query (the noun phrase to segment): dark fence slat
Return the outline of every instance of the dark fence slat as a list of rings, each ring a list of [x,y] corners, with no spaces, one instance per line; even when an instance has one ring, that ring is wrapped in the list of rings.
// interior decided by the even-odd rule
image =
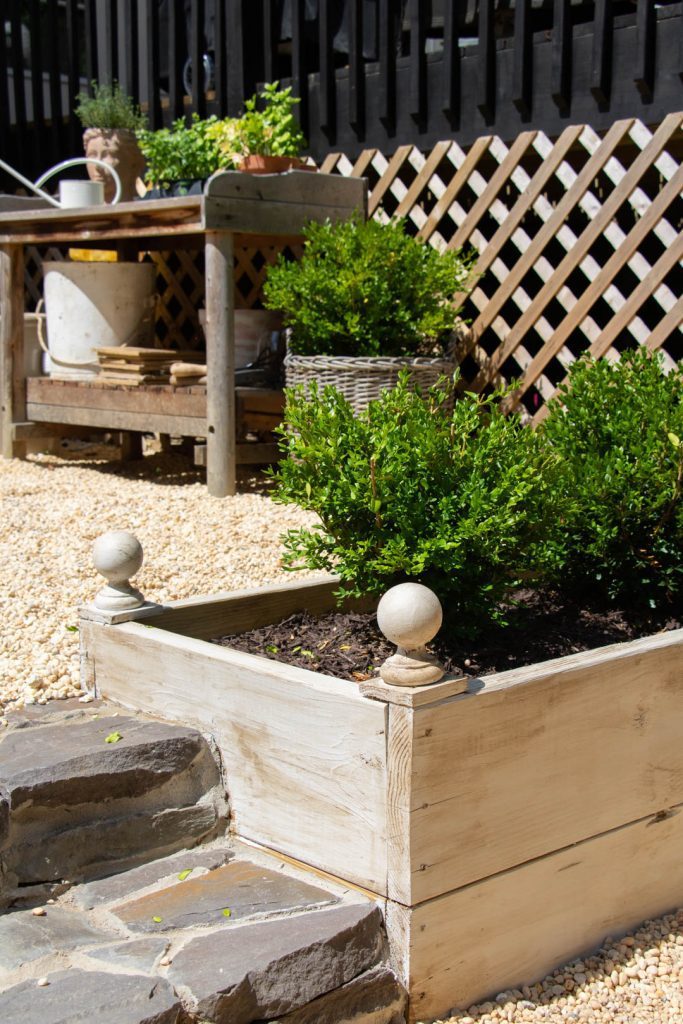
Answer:
[[[410,50],[410,69],[409,112],[412,118],[419,123],[425,120],[427,112],[426,77],[425,29],[426,7],[422,0],[409,0]]]
[[[395,0],[379,0],[378,38],[379,50],[379,115],[389,134],[393,133],[396,120],[396,58],[397,44],[396,31],[397,25],[396,20],[398,16]]]
[[[225,40],[227,28],[226,6],[227,0],[216,0],[214,28],[214,73],[215,81],[214,86],[216,110],[217,115],[223,117],[227,112],[227,73]]]
[[[204,31],[204,17],[205,9],[204,0],[192,0],[191,8],[190,47],[191,73],[191,95],[192,111],[197,113],[201,118],[206,117],[206,100],[204,63],[203,59],[205,50]],[[239,3],[234,6],[239,7]]]
[[[82,146],[81,138],[82,130],[80,123],[73,111],[76,98],[80,91],[80,51],[81,27],[79,21],[80,16],[78,0],[67,0],[66,11],[66,20],[68,67],[67,71],[69,99],[70,99],[68,126],[68,136],[71,147],[74,154],[78,153]]]
[[[595,0],[595,9],[593,25],[593,47],[590,91],[599,104],[608,104],[611,91],[612,59],[612,45],[613,23],[612,0]]]
[[[318,33],[319,41],[319,119],[321,128],[330,142],[334,140],[336,117],[336,95],[332,40],[332,0],[320,0]]]
[[[38,130],[33,130],[33,164],[31,177],[36,178],[43,168],[42,163],[45,158],[45,143],[42,131],[45,120],[45,115],[43,91],[43,69],[40,25],[41,21],[40,0],[31,0],[28,15],[28,24],[30,36],[31,91],[33,114],[33,124]],[[0,88],[7,83],[5,75],[0,65]],[[2,106],[2,96],[0,92],[0,106]]]
[[[16,3],[11,5],[11,18],[10,22],[11,42],[11,56],[13,77],[15,110],[17,129],[17,137],[16,158],[22,171],[26,168],[29,157],[27,149],[27,113],[26,106],[21,14],[20,5]],[[3,38],[2,45],[6,45]]]
[[[277,78],[277,49],[279,33],[279,21],[275,7],[271,0],[263,0],[262,6],[263,30],[264,81],[271,82]]]
[[[653,97],[655,58],[656,43],[655,38],[655,15],[654,0],[638,0],[637,9],[637,59],[634,80],[643,100],[650,101]]]
[[[572,45],[572,30],[570,4],[570,0],[554,0],[552,47],[551,96],[561,113],[569,113],[571,105]]]
[[[168,29],[169,35],[168,64],[168,89],[170,113],[172,121],[180,118],[184,112],[184,89],[182,77],[184,60],[186,56],[183,41],[186,36],[184,17],[184,0],[169,0],[168,9]],[[154,0],[146,0],[147,3],[154,3]]]
[[[123,43],[120,59],[119,80],[123,90],[129,95],[135,98],[139,96],[140,89],[139,66],[138,0],[119,0],[119,36]]]
[[[51,129],[50,134],[52,142],[51,163],[59,159],[59,155],[62,150],[62,115],[61,78],[59,62],[59,47],[55,45],[48,48],[47,61],[47,69],[49,78],[50,115]],[[47,0],[46,18],[47,28],[47,38],[53,40],[58,38],[57,0]]]
[[[292,81],[294,94],[301,100],[297,107],[297,115],[304,134],[308,135],[309,115],[309,107],[305,36],[305,5],[304,0],[291,0],[292,30]]]
[[[98,80],[100,84],[110,83],[119,78],[118,56],[117,12],[118,8],[117,0],[96,0],[95,14],[97,25],[98,64]]]
[[[9,67],[7,59],[7,49],[5,45],[0,45],[0,111],[7,111],[7,131],[3,132],[1,150],[3,158],[12,166],[15,162],[15,142],[18,134],[16,130],[9,127]],[[4,25],[9,13],[7,0],[0,0],[0,24]],[[15,180],[4,176],[4,172],[0,172],[3,180],[7,182],[7,186],[13,191],[17,184]]]
[[[478,47],[478,89],[477,106],[487,123],[492,123],[495,117],[495,102],[496,80],[495,54],[494,17],[494,0],[480,0],[479,6]]]
[[[144,0],[144,51],[145,91],[148,98],[148,119],[150,128],[154,130],[161,128],[163,123],[159,86],[160,68],[159,39],[159,15],[156,0]]]
[[[95,0],[85,0],[84,4],[85,72],[88,83],[88,91],[92,92],[92,81],[98,79],[97,32],[97,24]]]
[[[516,0],[514,19],[513,82],[512,102],[524,119],[530,118],[532,109],[532,91],[533,69],[531,11],[531,5],[530,0]]]
[[[444,0],[444,44],[442,68],[443,78],[442,103],[442,109],[449,117],[451,128],[457,128],[460,121],[461,63],[461,58],[458,34],[458,22],[457,18],[459,6],[458,0]]]
[[[348,18],[349,54],[349,96],[348,100],[349,110],[349,122],[359,137],[363,137],[365,120],[365,87],[363,52],[363,7],[362,0],[347,0]]]

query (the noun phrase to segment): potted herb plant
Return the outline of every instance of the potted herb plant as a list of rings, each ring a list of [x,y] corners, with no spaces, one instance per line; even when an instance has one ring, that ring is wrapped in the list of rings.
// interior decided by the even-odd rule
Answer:
[[[452,296],[465,290],[473,259],[460,251],[439,252],[407,234],[402,221],[382,223],[357,216],[346,222],[307,225],[302,259],[289,263],[282,257],[269,269],[264,291],[266,307],[282,311],[289,334],[286,374],[287,386],[316,380],[320,385],[334,384],[359,411],[385,388],[395,385],[401,368],[409,366],[415,382],[429,387],[442,374],[452,375],[454,364],[449,350],[455,329],[461,321]]]
[[[280,89],[278,81],[264,85],[263,89],[246,101],[244,114],[238,118],[227,118],[213,125],[210,132],[225,159],[232,161],[239,170],[257,174],[268,173],[277,173],[295,168],[300,169],[315,169],[298,158],[306,143],[303,133],[294,115],[294,108],[301,101],[292,95],[291,87]]]
[[[220,149],[216,142],[213,131],[218,122],[214,115],[204,120],[194,113],[189,125],[181,118],[174,121],[171,127],[154,131],[142,130],[137,134],[146,165],[147,198],[158,198],[201,193],[205,180],[218,169],[232,167],[232,162]]]
[[[144,129],[147,122],[145,116],[129,96],[123,93],[118,83],[100,85],[92,81],[92,96],[81,92],[77,98],[75,112],[84,127],[83,143],[86,157],[105,161],[115,168],[121,180],[123,201],[135,199],[136,194],[136,183],[144,169],[144,160],[135,134]],[[101,167],[88,164],[88,174],[92,180],[103,182],[105,199],[108,203],[113,198],[115,190],[114,180]]]

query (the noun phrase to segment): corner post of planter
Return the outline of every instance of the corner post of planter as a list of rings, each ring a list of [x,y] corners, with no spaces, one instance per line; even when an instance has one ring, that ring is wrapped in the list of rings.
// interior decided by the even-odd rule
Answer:
[[[397,653],[386,659],[379,669],[379,675],[385,683],[395,686],[422,686],[437,682],[444,676],[445,671],[436,658],[426,650],[426,644],[434,638],[440,629],[443,618],[442,606],[437,596],[423,584],[408,582],[393,587],[382,596],[377,609],[377,617],[379,628],[386,638],[397,645]]]
[[[229,231],[209,231],[205,239],[206,320],[207,374],[207,482],[209,494],[218,497],[233,496],[236,491],[236,417],[234,381],[235,362],[234,345],[234,251],[233,234]]]
[[[98,626],[110,626],[129,621],[147,618],[162,612],[162,606],[145,600],[143,594],[132,586],[130,580],[140,569],[144,556],[142,545],[132,533],[120,530],[111,530],[99,536],[93,546],[93,562],[96,569],[106,580],[106,585],[100,589],[92,601],[80,608],[79,617],[81,688],[88,693],[94,694],[96,689],[94,674],[88,653],[88,639],[92,628]]]

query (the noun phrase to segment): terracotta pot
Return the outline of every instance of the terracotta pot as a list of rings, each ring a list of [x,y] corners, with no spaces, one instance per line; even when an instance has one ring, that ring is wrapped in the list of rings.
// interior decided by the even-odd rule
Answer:
[[[112,165],[117,171],[121,179],[122,187],[121,201],[129,201],[135,199],[137,194],[135,184],[144,171],[145,162],[134,132],[123,129],[108,130],[97,128],[87,128],[83,136],[85,156],[102,160]],[[104,182],[105,202],[111,202],[115,193],[115,186],[112,177],[101,168],[95,165],[88,165],[88,173],[91,180]]]
[[[298,158],[290,157],[254,154],[243,157],[238,169],[246,173],[257,174],[267,174],[280,173],[290,170],[317,170],[313,166],[306,164]]]

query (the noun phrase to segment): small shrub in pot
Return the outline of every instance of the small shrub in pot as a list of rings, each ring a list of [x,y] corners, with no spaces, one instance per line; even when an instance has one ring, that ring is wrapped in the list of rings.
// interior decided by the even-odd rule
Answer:
[[[143,172],[144,160],[135,134],[143,130],[147,122],[145,116],[131,98],[122,91],[118,83],[100,85],[94,80],[91,84],[93,94],[79,93],[74,111],[84,127],[83,143],[85,155],[111,164],[118,171],[122,187],[121,197],[124,201],[134,199],[136,194],[136,182]],[[110,202],[116,190],[112,177],[97,165],[88,165],[88,174],[92,180],[103,182],[105,199]]]

